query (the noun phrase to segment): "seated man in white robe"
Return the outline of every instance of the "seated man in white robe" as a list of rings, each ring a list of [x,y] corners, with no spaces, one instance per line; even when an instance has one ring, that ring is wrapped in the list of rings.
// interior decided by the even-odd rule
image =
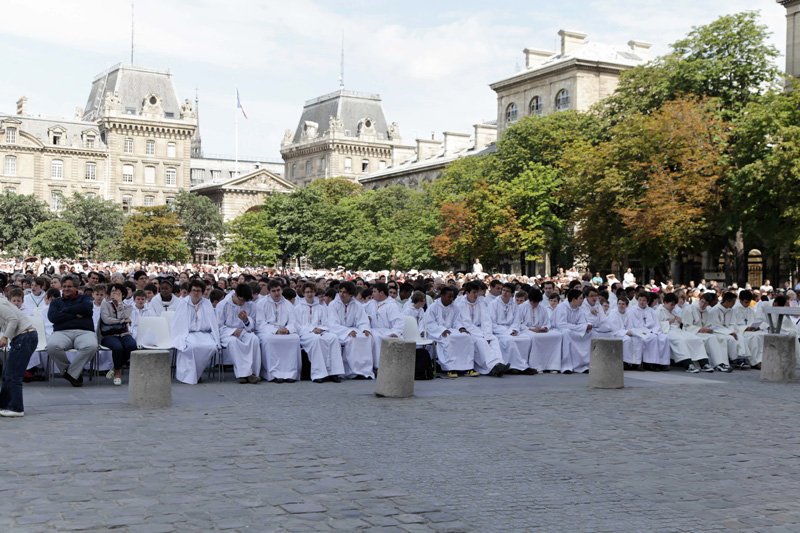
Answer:
[[[546,306],[542,292],[538,289],[532,288],[528,293],[527,302],[519,305],[519,317],[522,334],[528,337],[531,342],[531,346],[528,364],[529,368],[539,372],[550,373],[558,373],[561,369],[562,343],[562,333],[551,328],[551,318]]]
[[[375,369],[379,368],[382,339],[387,338],[399,338],[403,337],[404,322],[399,305],[394,299],[389,297],[389,287],[384,283],[376,283],[372,289],[372,299],[365,307],[365,311],[370,321],[373,345],[373,365]]]
[[[475,377],[480,376],[474,369],[474,342],[461,320],[461,313],[454,303],[456,292],[455,288],[445,285],[440,292],[440,298],[434,301],[425,313],[424,319],[425,331],[429,338],[435,340],[436,344],[435,348],[440,368],[448,378],[456,378],[460,374]]]
[[[260,381],[261,359],[261,353],[259,339],[253,332],[255,327],[254,310],[252,302],[252,290],[247,283],[237,284],[236,290],[230,293],[216,305],[215,312],[217,317],[220,337],[220,343],[224,349],[224,363],[233,364],[235,376],[240,384],[248,383],[255,384]]]
[[[592,325],[592,329],[596,329],[606,318],[606,313],[599,299],[599,292],[595,287],[588,286],[583,289],[584,300],[581,307],[586,319],[586,322]]]
[[[738,300],[733,309],[737,332],[741,337],[745,347],[747,362],[740,362],[737,367],[740,369],[745,370],[751,367],[760,370],[764,346],[763,342],[766,331],[766,324],[756,319],[755,311],[752,305],[753,295],[751,291],[747,290],[742,290],[738,296]],[[790,319],[794,317],[785,317],[784,320]]]
[[[489,302],[489,307],[493,332],[499,341],[504,363],[510,366],[508,374],[519,374],[524,372],[531,375],[537,372],[530,370],[528,363],[531,346],[530,338],[526,335],[520,335],[522,328],[519,323],[518,307],[513,297],[515,288],[512,283],[501,284],[501,295]]]
[[[628,300],[625,296],[617,297],[616,308],[608,313],[605,320],[598,326],[592,328],[598,338],[622,339],[623,345],[623,362],[625,370],[639,369],[642,362],[642,355],[645,340],[635,335],[632,316],[628,308]]]
[[[684,331],[699,336],[704,342],[707,353],[711,362],[708,368],[702,366],[701,370],[707,372],[719,371],[724,372],[730,372],[728,353],[728,341],[725,335],[714,334],[714,321],[712,309],[716,301],[716,294],[706,291],[695,304],[687,305],[681,317]]]
[[[179,302],[179,298],[173,295],[173,285],[168,279],[162,279],[159,285],[159,293],[154,296],[150,301],[147,306],[148,309],[147,316],[160,316],[167,311],[174,310],[173,307]]]
[[[308,283],[302,289],[303,297],[296,305],[294,311],[294,321],[302,349],[306,351],[310,364],[310,375],[313,382],[318,383],[329,381],[337,383],[341,382],[344,371],[341,348],[338,337],[329,329],[327,308],[317,301],[314,283]]]
[[[663,305],[658,309],[656,318],[661,325],[662,332],[666,334],[669,342],[671,360],[687,372],[692,373],[698,373],[702,370],[706,372],[713,372],[713,368],[710,366],[703,339],[698,336],[688,332],[683,326],[681,315],[678,308],[679,296],[673,293],[664,294]]]
[[[670,346],[667,335],[663,333],[661,324],[657,318],[654,308],[650,307],[647,293],[641,292],[636,297],[636,303],[628,312],[631,316],[631,323],[635,336],[642,341],[642,354],[641,359],[645,369],[655,371],[668,371],[670,363]]]
[[[588,373],[591,348],[592,332],[592,325],[586,319],[586,314],[582,307],[584,299],[583,293],[577,289],[571,289],[567,291],[566,300],[560,303],[554,312],[553,321],[555,328],[562,333],[562,349],[561,372],[565,374],[572,374],[573,372]]]
[[[171,327],[172,344],[176,351],[176,379],[181,382],[189,384],[197,384],[214,356],[220,348],[219,326],[215,312],[209,300],[203,297],[205,290],[205,283],[197,278],[189,282],[190,287],[189,296],[183,299],[175,307],[175,314],[172,320]],[[144,299],[143,293],[140,298]]]
[[[737,323],[737,315],[734,309],[738,299],[734,292],[725,292],[721,300],[714,307],[712,311],[712,317],[715,330],[715,333],[726,337],[728,350],[728,357],[731,366],[741,368],[743,364],[747,363],[747,346],[739,330]],[[742,369],[749,369],[749,363]]]
[[[480,374],[501,377],[509,370],[510,366],[504,363],[501,354],[499,341],[493,333],[493,328],[491,320],[491,314],[485,299],[478,297],[481,290],[480,282],[472,281],[464,285],[465,297],[455,303],[460,313],[460,319],[464,327],[471,336],[474,342],[474,369]]]
[[[327,305],[328,315],[328,323],[331,330],[338,338],[343,350],[343,359],[346,377],[358,379],[374,379],[372,348],[372,341],[369,320],[362,305],[356,301],[355,296],[357,290],[353,282],[345,282],[339,285],[339,294]]]
[[[270,382],[277,383],[293,383],[300,379],[300,374],[302,363],[300,348],[300,340],[294,321],[294,306],[283,295],[283,289],[281,283],[273,278],[268,285],[269,295],[260,298],[255,304],[257,312],[256,319],[256,333],[260,341],[261,348],[262,366],[261,375]]]

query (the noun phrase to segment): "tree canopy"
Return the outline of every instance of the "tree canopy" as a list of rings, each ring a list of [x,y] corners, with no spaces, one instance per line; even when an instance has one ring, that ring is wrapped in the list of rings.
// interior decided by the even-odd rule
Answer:
[[[153,262],[176,262],[185,261],[190,258],[189,251],[181,225],[177,215],[166,206],[144,207],[128,218],[123,228],[120,249],[120,253],[123,259]]]

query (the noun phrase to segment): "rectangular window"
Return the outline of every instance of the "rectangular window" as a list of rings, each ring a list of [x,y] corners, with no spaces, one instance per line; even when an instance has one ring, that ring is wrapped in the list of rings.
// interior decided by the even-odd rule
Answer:
[[[85,169],[85,179],[87,180],[96,181],[96,163],[92,162],[87,162]]]
[[[16,189],[13,187],[6,187],[3,191],[7,194],[14,194],[16,193]]]
[[[369,160],[367,159],[362,159],[362,163],[361,170],[364,174],[365,173],[369,171]]]
[[[147,155],[151,156],[155,154],[155,141],[153,140],[147,140],[146,143],[146,155]]]
[[[16,166],[16,156],[10,155],[5,157],[4,164],[4,175],[12,177],[15,176],[17,171]]]
[[[177,172],[175,168],[167,168],[165,174],[165,184],[169,186],[175,186],[177,183]]]
[[[60,160],[53,160],[51,163],[51,179],[63,179],[63,162]]]
[[[146,184],[155,184],[156,180],[156,168],[152,166],[145,167],[144,182]]]
[[[52,144],[55,145],[60,145],[61,143],[61,134],[59,133],[54,133],[52,139]]]
[[[63,195],[61,191],[51,191],[51,206],[52,210],[58,212],[63,209]]]
[[[305,176],[307,177],[311,175],[312,173],[312,162],[313,161],[309,160],[305,162]]]
[[[150,207],[154,206],[154,196],[149,195],[144,197],[144,206],[146,207]]]
[[[346,157],[344,161],[344,171],[350,173],[348,172],[352,172],[352,160],[350,157]]]
[[[85,142],[86,148],[94,148],[95,144],[95,137],[93,136],[87,136]]]
[[[212,180],[213,180],[217,181],[221,179],[221,170],[212,170],[211,173]]]
[[[132,205],[132,197],[129,195],[124,195],[122,198],[122,209],[124,214],[130,214]]]
[[[173,206],[175,202],[175,198],[171,197],[167,197],[169,198],[166,198],[165,203],[167,206]]]
[[[383,170],[386,169],[386,161],[384,160],[380,160],[379,163],[379,170]]]
[[[122,183],[133,183],[134,179],[134,168],[132,164],[127,164],[122,166]]]
[[[176,156],[176,144],[173,142],[171,142],[167,144],[167,157],[171,158],[175,158]]]
[[[124,153],[133,153],[133,139],[131,138],[126,138],[124,141]]]
[[[195,168],[190,170],[190,175],[191,185],[195,185],[201,183],[202,183],[204,175],[204,170],[202,169]]]
[[[17,132],[16,128],[8,127],[6,130],[6,143],[9,144],[15,144],[16,142],[16,134]]]

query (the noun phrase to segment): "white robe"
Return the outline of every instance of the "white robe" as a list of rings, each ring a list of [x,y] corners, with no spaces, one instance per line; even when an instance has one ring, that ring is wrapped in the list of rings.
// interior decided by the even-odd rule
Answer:
[[[344,376],[344,370],[341,347],[337,336],[329,328],[327,309],[316,299],[310,304],[303,297],[294,308],[294,321],[302,348],[308,355],[311,368],[311,380],[321,379],[331,376]],[[321,330],[321,333],[314,333],[315,329]]]
[[[637,338],[642,341],[642,353],[641,358],[641,362],[666,366],[670,365],[670,341],[662,331],[661,325],[657,318],[655,310],[649,307],[641,308],[638,303],[631,306],[625,314],[630,314],[631,324],[636,333]]]
[[[167,301],[163,301],[159,292],[145,306],[148,311],[146,316],[161,316],[166,311],[174,311],[180,300],[176,295],[173,295],[171,300]]]
[[[682,316],[685,331],[698,336],[703,339],[708,356],[712,366],[715,367],[721,364],[730,364],[728,356],[728,341],[725,335],[714,333],[699,333],[699,329],[707,327],[712,327],[714,325],[713,312],[713,308],[709,307],[701,311],[698,303],[687,306],[684,310]]]
[[[465,297],[455,303],[460,313],[460,319],[464,327],[472,337],[474,344],[474,369],[481,374],[487,374],[498,364],[502,364],[503,360],[500,349],[499,341],[492,331],[491,315],[485,299],[478,298],[473,304]]]
[[[730,362],[747,356],[747,347],[745,343],[743,335],[740,334],[737,322],[736,312],[734,309],[735,304],[729,308],[725,308],[720,301],[713,309],[712,318],[714,326],[720,328],[718,334],[726,337],[728,346],[728,355]],[[735,339],[730,333],[737,333]]]
[[[171,325],[172,346],[176,349],[176,379],[186,384],[196,384],[216,353],[220,346],[219,324],[214,309],[209,300],[202,298],[196,307],[189,298],[185,298],[176,306]]]
[[[370,320],[373,346],[373,365],[375,369],[379,368],[382,339],[391,338],[391,337],[402,338],[404,329],[404,320],[398,304],[392,298],[388,298],[380,302],[372,299],[365,307],[365,311]]]
[[[346,377],[362,376],[368,378],[374,378],[372,348],[372,340],[370,336],[365,335],[364,331],[369,331],[369,320],[362,305],[353,298],[346,306],[338,297],[327,306],[328,318],[328,323],[331,330],[337,337],[343,349],[343,359]],[[355,332],[356,336],[350,336],[350,332]]]
[[[622,340],[623,346],[623,362],[633,365],[638,365],[642,363],[642,358],[645,340],[640,337],[632,335],[628,335],[627,333],[634,330],[630,310],[623,314],[619,312],[617,308],[609,313],[604,321],[598,328],[593,330],[597,338],[609,338]],[[655,340],[654,336],[651,340]]]
[[[489,304],[493,332],[498,339],[504,363],[509,365],[513,369],[521,371],[529,368],[528,362],[531,348],[531,341],[529,336],[520,334],[523,328],[519,324],[518,306],[512,297],[506,304],[501,296],[492,300]]]
[[[261,369],[261,351],[258,337],[253,333],[255,324],[253,302],[245,302],[241,307],[233,302],[233,297],[235,293],[231,292],[221,301],[217,305],[215,311],[217,318],[220,337],[220,344],[225,348],[224,355],[224,363],[233,365],[236,378],[248,377],[252,375],[259,376]],[[243,310],[248,314],[248,322],[246,325],[238,316],[239,312]],[[237,338],[233,333],[238,329],[242,331]]]
[[[472,337],[467,333],[458,332],[460,328],[465,327],[461,319],[460,311],[453,302],[447,306],[442,304],[441,299],[437,299],[427,310],[424,317],[425,331],[429,338],[435,340],[436,357],[442,370],[446,372],[455,371],[466,371],[474,369],[474,343]],[[449,331],[448,336],[443,335],[445,331]]]
[[[745,349],[745,355],[748,359],[751,365],[760,364],[763,357],[764,341],[767,325],[762,322],[759,326],[758,331],[744,331],[757,322],[755,312],[753,308],[745,308],[738,300],[733,309],[735,322],[737,331],[742,338]],[[785,317],[785,319],[791,319],[794,317]]]
[[[561,371],[583,372],[589,369],[589,365],[593,332],[587,330],[587,323],[584,311],[581,307],[573,308],[568,301],[563,301],[557,307],[554,313],[554,321],[556,329],[562,332],[562,350]]]
[[[657,319],[661,325],[662,333],[665,333],[669,342],[671,359],[677,363],[689,359],[693,361],[699,361],[708,358],[703,339],[697,335],[690,333],[685,329],[681,329],[681,325],[675,322],[669,322],[674,318],[680,318],[678,314],[679,311],[676,305],[672,312],[662,305],[657,312]]]
[[[32,316],[37,313],[42,312],[40,311],[48,305],[45,302],[45,292],[41,292],[39,296],[36,296],[31,293],[25,293],[21,310],[26,316]]]
[[[270,295],[259,299],[255,305],[256,309],[256,333],[260,341],[262,362],[262,377],[269,381],[276,379],[286,379],[299,380],[302,363],[300,347],[300,338],[296,331],[294,320],[294,308],[293,304],[281,296],[280,300],[276,302]],[[277,331],[282,328],[288,329],[289,334],[278,334]]]
[[[523,329],[522,333],[530,339],[531,345],[528,366],[539,371],[561,371],[562,346],[562,332],[551,328],[551,317],[543,301],[534,309],[528,301],[519,306],[519,316],[520,324]],[[534,332],[531,328],[545,328],[549,330],[545,332]]]

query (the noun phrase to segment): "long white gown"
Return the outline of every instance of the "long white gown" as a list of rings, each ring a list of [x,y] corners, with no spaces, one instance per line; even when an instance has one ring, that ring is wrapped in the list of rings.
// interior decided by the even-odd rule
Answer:
[[[633,365],[638,365],[642,363],[642,359],[643,349],[645,341],[639,337],[626,334],[634,329],[629,309],[624,313],[620,313],[618,309],[615,309],[608,314],[606,318],[600,326],[593,330],[597,338],[606,338],[622,340],[623,346],[623,362]]]
[[[465,297],[456,301],[455,305],[460,313],[460,319],[464,327],[472,337],[474,344],[474,370],[481,374],[489,374],[494,366],[503,362],[499,341],[492,331],[491,315],[488,306],[482,298],[477,298],[475,302],[471,302]]]
[[[358,376],[369,378],[374,378],[372,346],[372,338],[364,333],[370,329],[369,320],[362,305],[353,298],[348,304],[344,304],[338,296],[327,306],[328,318],[328,323],[331,330],[337,337],[343,349],[343,360],[346,377],[350,378]],[[355,336],[350,336],[350,332],[355,332]]]
[[[748,328],[753,326],[757,321],[754,308],[749,307],[745,308],[738,300],[734,307],[734,318],[737,329],[737,331],[743,339],[745,348],[745,355],[748,359],[751,365],[760,364],[763,357],[764,341],[767,325],[763,322],[757,326],[759,331],[744,331]],[[785,317],[785,321],[794,317]]]
[[[670,365],[670,342],[666,335],[663,333],[661,325],[657,317],[655,310],[648,306],[643,308],[636,303],[630,306],[626,314],[631,314],[631,324],[635,330],[647,332],[646,336],[636,335],[643,342],[641,360],[645,363],[655,364],[665,366]]]
[[[454,303],[445,306],[440,299],[436,299],[425,313],[424,320],[426,335],[435,341],[436,357],[442,370],[446,372],[457,371],[468,371],[474,368],[474,355],[475,349],[472,337],[467,333],[460,333],[459,329],[466,326],[462,323],[460,311]],[[443,335],[445,331],[449,331],[448,336]]]
[[[300,340],[294,320],[294,306],[282,296],[277,302],[270,295],[258,299],[255,305],[256,309],[256,334],[260,341],[262,364],[261,375],[268,381],[275,379],[286,379],[299,380],[302,363],[300,347]],[[289,334],[280,334],[276,333],[282,328],[288,329]]]
[[[402,338],[405,322],[402,315],[400,307],[397,302],[389,298],[385,298],[381,303],[373,299],[365,307],[365,311],[370,321],[373,346],[373,365],[375,369],[379,368],[382,339],[393,337]]]
[[[203,373],[208,367],[220,344],[219,326],[214,309],[209,300],[201,298],[197,305],[192,303],[191,298],[187,296],[175,308],[175,314],[172,319],[171,332],[173,347],[177,350],[176,359],[176,379],[181,382],[189,384],[196,384]]]
[[[589,369],[589,364],[593,331],[587,331],[587,323],[584,311],[581,307],[573,308],[568,301],[563,301],[556,308],[553,319],[555,328],[562,332],[562,348],[561,371],[582,372]]]
[[[529,368],[528,363],[531,347],[531,342],[529,336],[520,334],[522,329],[519,323],[518,306],[512,297],[508,302],[504,302],[502,296],[496,298],[489,303],[489,309],[491,317],[493,332],[498,339],[504,363],[509,365],[512,369],[523,371]]]
[[[727,336],[715,333],[700,333],[698,329],[715,326],[713,308],[707,307],[703,310],[700,309],[700,303],[685,306],[682,316],[682,320],[684,325],[684,330],[701,338],[704,342],[707,353],[712,366],[715,367],[721,364],[729,365],[730,363],[728,356],[728,341]]]
[[[311,370],[311,380],[323,379],[329,376],[341,376],[345,374],[343,363],[341,345],[337,336],[329,328],[327,310],[316,298],[310,303],[304,298],[299,300],[294,310],[294,321],[302,349],[308,354]],[[323,331],[321,333],[314,333],[315,329]]]
[[[682,329],[680,324],[671,320],[675,318],[680,318],[677,306],[671,311],[662,305],[657,312],[657,319],[661,325],[662,333],[665,333],[669,342],[671,359],[677,363],[689,359],[693,361],[699,361],[704,359],[708,359],[704,340],[698,336]]]
[[[528,366],[540,372],[547,371],[561,371],[562,346],[562,332],[551,328],[551,319],[550,314],[545,306],[544,302],[539,302],[535,309],[532,303],[526,302],[519,306],[519,315],[520,323],[523,329],[523,334],[531,340],[531,348],[528,362]],[[530,328],[545,328],[549,330],[545,332],[535,332]]]
[[[215,310],[218,322],[221,346],[225,347],[224,360],[225,364],[233,364],[235,376],[239,378],[248,377],[252,375],[259,376],[261,368],[261,351],[258,337],[253,333],[255,325],[255,310],[251,302],[245,302],[240,306],[235,304],[232,299],[235,293],[231,292],[221,301],[217,305]],[[239,318],[238,313],[243,310],[248,314],[248,323],[246,324]],[[238,337],[234,336],[234,332],[238,329],[242,330]]]

